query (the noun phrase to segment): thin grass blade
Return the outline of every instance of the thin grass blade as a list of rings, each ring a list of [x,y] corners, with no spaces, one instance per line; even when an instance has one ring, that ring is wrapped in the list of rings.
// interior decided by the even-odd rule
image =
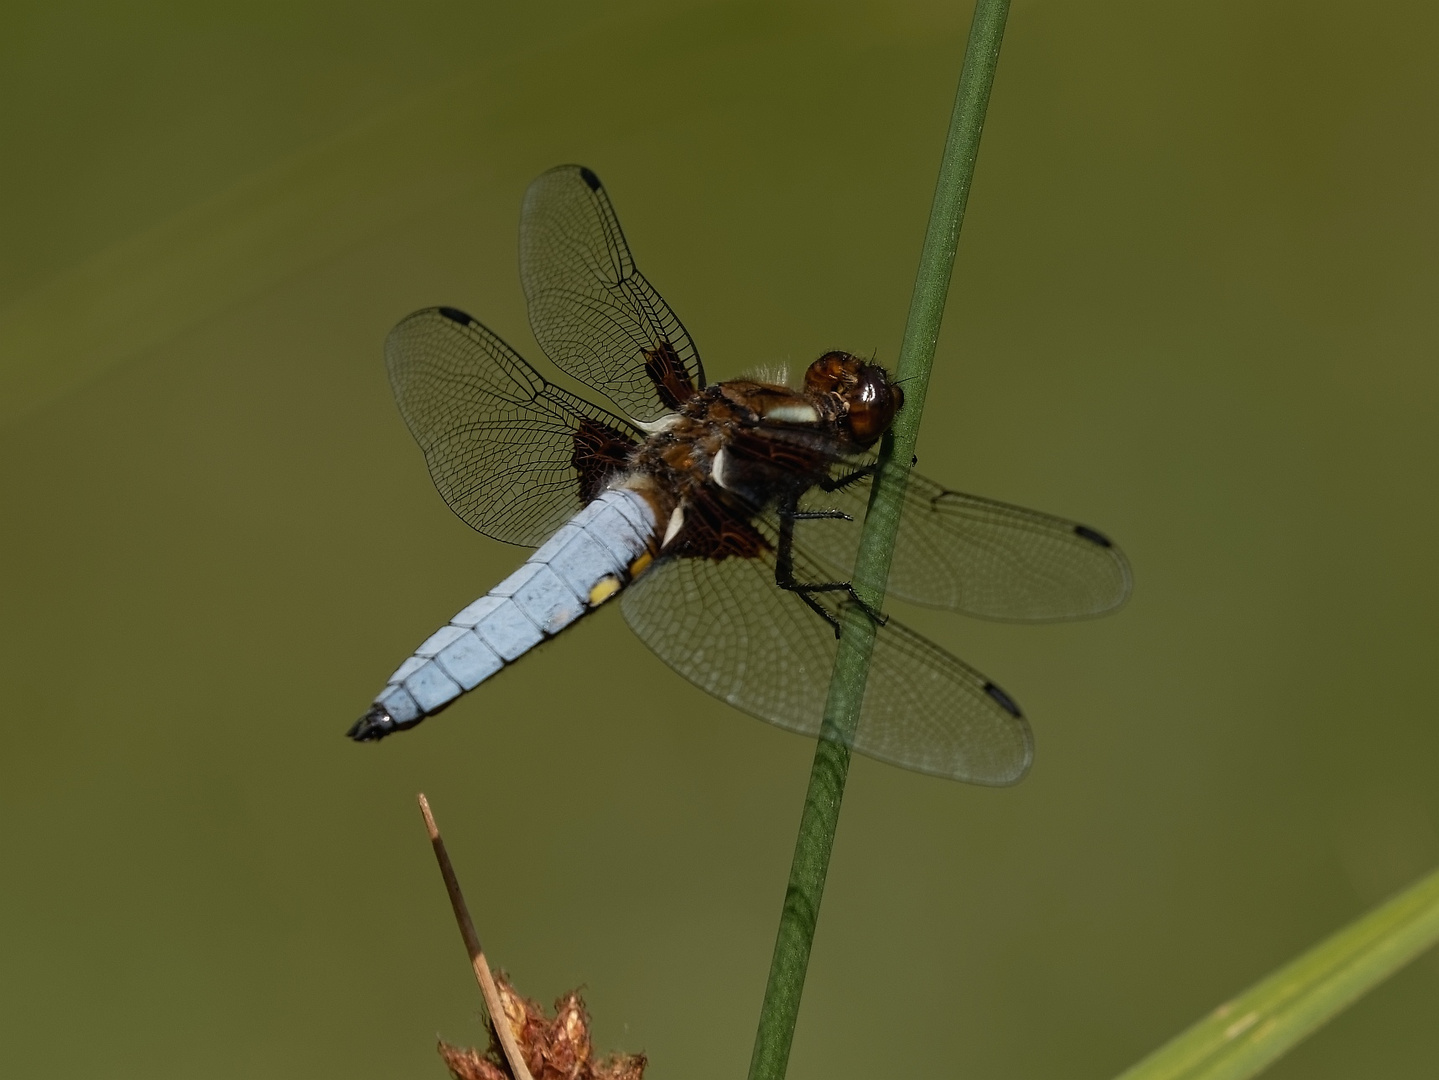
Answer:
[[[1439,871],[1434,872],[1315,946],[1227,1003],[1125,1072],[1117,1080],[1237,1080],[1256,1075],[1344,1009],[1439,941]]]

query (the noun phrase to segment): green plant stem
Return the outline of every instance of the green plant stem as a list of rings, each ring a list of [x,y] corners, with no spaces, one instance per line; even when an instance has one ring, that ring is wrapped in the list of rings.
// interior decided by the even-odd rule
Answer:
[[[904,406],[883,443],[852,580],[859,596],[875,610],[882,604],[908,471],[911,464],[963,218],[1008,11],[1008,0],[977,0],[896,372],[905,396]],[[875,633],[873,623],[852,604],[847,608],[805,802],[750,1068],[750,1080],[781,1080],[786,1070],[850,760],[849,746],[857,729]]]
[[[1227,1003],[1122,1074],[1119,1080],[1234,1080],[1254,1076],[1358,998],[1439,941],[1439,874],[1437,870],[1317,945]]]

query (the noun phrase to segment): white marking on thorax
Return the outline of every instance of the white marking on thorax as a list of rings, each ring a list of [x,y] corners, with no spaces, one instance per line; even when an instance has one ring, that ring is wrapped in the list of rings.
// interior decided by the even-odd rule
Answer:
[[[678,424],[682,418],[679,413],[669,413],[652,422],[632,421],[638,428],[648,434],[658,434],[669,430]]]
[[[685,518],[683,505],[678,505],[672,512],[661,543],[661,547],[665,546],[679,533],[683,526]]]
[[[766,419],[783,422],[798,423],[814,423],[818,421],[818,414],[812,406],[805,404],[798,405],[784,405],[773,408],[766,415]]]
[[[727,488],[724,472],[726,461],[726,449],[721,447],[714,456],[711,463],[711,478],[716,485],[722,488]]]

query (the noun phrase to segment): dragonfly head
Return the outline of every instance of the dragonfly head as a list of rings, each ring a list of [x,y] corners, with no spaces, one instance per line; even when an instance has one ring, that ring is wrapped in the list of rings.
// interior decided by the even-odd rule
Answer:
[[[805,375],[805,389],[813,394],[830,396],[838,401],[841,407],[838,419],[858,446],[868,448],[888,429],[903,401],[903,391],[890,381],[884,368],[843,352],[829,352],[811,364]]]

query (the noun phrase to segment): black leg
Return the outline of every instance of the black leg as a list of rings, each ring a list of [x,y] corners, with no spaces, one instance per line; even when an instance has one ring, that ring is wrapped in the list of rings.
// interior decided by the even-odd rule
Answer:
[[[817,486],[823,491],[830,492],[842,489],[866,477],[872,476],[877,470],[878,462],[874,462],[861,468],[852,471],[841,476],[822,479]]]
[[[874,461],[869,464],[838,477],[832,477],[821,480],[817,486],[822,490],[828,492],[843,489],[864,478],[872,476],[877,472],[879,461]],[[916,455],[912,455],[911,468],[917,466],[918,459]],[[884,438],[889,439],[888,433]]]
[[[844,592],[877,625],[882,626],[888,619],[859,597],[850,582],[797,582],[793,574],[793,533],[795,520],[850,518],[839,511],[798,511],[792,499],[778,506],[780,525],[779,540],[776,556],[776,583],[779,588],[797,593],[809,607],[826,620],[834,630],[837,639],[841,636],[840,622],[814,599],[815,593]]]

